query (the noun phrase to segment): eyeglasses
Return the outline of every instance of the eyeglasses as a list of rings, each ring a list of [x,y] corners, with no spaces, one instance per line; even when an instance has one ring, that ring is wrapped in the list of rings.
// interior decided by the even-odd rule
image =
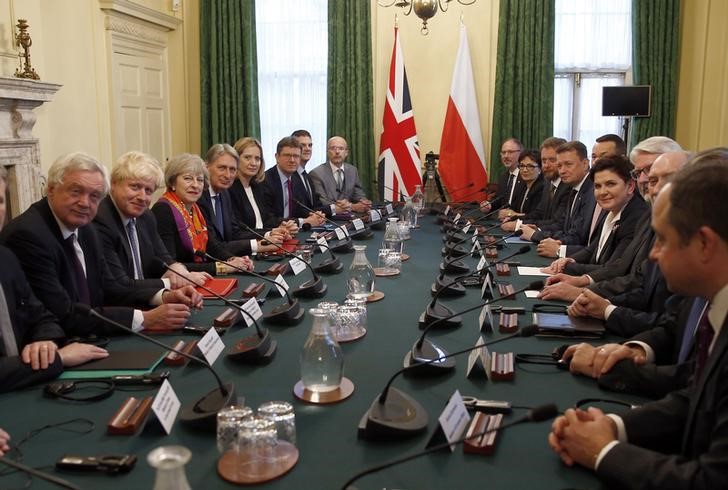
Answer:
[[[335,151],[346,151],[347,149],[347,147],[341,146],[330,146],[329,145],[328,150]]]
[[[503,155],[509,154],[520,153],[520,150],[504,150],[506,151],[501,151],[500,154]]]
[[[530,170],[534,169],[539,168],[539,165],[535,164],[520,164],[519,163],[518,168],[524,170],[528,169]]]
[[[638,180],[642,174],[648,175],[652,165],[650,165],[640,170],[636,169],[630,170],[630,174],[633,179]]]

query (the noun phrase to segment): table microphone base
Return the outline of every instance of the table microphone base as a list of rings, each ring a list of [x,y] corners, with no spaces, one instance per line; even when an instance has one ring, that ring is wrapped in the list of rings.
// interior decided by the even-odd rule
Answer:
[[[179,417],[180,422],[192,428],[210,431],[216,431],[217,416],[217,412],[224,407],[234,404],[236,397],[234,383],[225,383],[224,387],[227,392],[226,394],[222,393],[219,387],[214,389],[205,395],[192,405],[184,406],[181,408]]]
[[[444,279],[437,278],[435,282],[431,286],[431,295],[434,296],[444,287],[445,290],[438,294],[441,297],[449,297],[462,296],[466,294],[466,290],[464,286],[458,283],[452,284],[452,281],[448,279],[442,280]]]
[[[352,249],[353,251],[353,245],[351,239],[346,239],[348,240],[343,241],[337,245],[331,246],[330,245],[330,250],[337,253],[349,253]]]
[[[276,351],[277,343],[269,334],[268,330],[263,329],[264,335],[262,339],[256,334],[243,338],[232,346],[225,355],[230,359],[237,362],[255,364],[264,364],[271,361]]]
[[[332,259],[330,258],[323,261],[317,265],[312,267],[317,273],[328,274],[336,274],[340,273],[343,269],[343,265],[339,259]]]
[[[456,359],[452,357],[436,362],[425,364],[428,361],[448,355],[448,352],[430,341],[426,337],[419,349],[416,344],[406,355],[403,362],[404,367],[416,366],[419,365],[419,367],[410,371],[410,374],[417,375],[428,375],[445,373],[454,369],[456,365]]]
[[[267,323],[282,325],[293,326],[298,324],[304,319],[305,311],[300,306],[299,302],[295,301],[293,304],[287,303],[283,303],[275,308],[270,312],[264,315],[263,320]]]
[[[326,295],[327,289],[327,285],[319,278],[312,279],[303,283],[297,288],[292,291],[293,296],[297,297],[312,298],[320,298]]]
[[[369,229],[368,228],[364,228],[358,232],[352,233],[351,236],[354,240],[366,240],[371,239],[374,235],[374,233]]]
[[[424,329],[431,323],[438,320],[449,317],[455,313],[452,310],[439,302],[433,307],[429,304],[424,312],[419,316],[419,328]],[[462,317],[458,315],[442,322],[432,329],[450,329],[459,327],[462,323]]]
[[[389,440],[406,438],[414,436],[426,430],[428,422],[428,415],[425,409],[414,399],[397,389],[390,386],[385,403],[379,403],[379,394],[360,421],[358,429],[358,438],[370,440]]]
[[[441,274],[450,274],[458,276],[464,275],[470,273],[470,267],[465,264],[462,260],[455,260],[446,265],[442,262],[439,269]]]

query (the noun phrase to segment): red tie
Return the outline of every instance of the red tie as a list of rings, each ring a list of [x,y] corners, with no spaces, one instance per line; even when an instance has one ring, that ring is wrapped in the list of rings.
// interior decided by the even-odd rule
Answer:
[[[293,201],[293,197],[292,178],[287,179],[287,192],[288,196],[287,201],[288,205],[287,216],[285,217],[289,218],[292,217]]]

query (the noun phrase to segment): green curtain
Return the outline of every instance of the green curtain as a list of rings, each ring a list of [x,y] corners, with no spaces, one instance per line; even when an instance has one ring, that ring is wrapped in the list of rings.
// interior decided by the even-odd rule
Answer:
[[[637,117],[632,129],[631,142],[635,143],[652,136],[665,136],[673,138],[675,130],[679,36],[679,22],[680,0],[633,0],[632,7],[633,65],[634,85],[652,85],[651,116],[646,118]]]
[[[375,144],[373,129],[373,89],[370,2],[358,0],[328,0],[328,32],[327,129],[329,137],[337,135],[346,139],[350,150],[348,161],[357,167],[362,184],[369,198],[375,195],[372,180],[375,175],[376,158],[374,154]]]
[[[258,97],[255,16],[255,0],[205,0],[200,3],[201,141],[203,154],[213,143],[233,143],[242,136],[260,137]]]
[[[554,0],[500,0],[495,92],[489,180],[493,182],[504,170],[499,154],[502,141],[509,137],[516,137],[528,148],[537,148],[544,139],[552,135],[553,127],[554,53],[555,10]]]

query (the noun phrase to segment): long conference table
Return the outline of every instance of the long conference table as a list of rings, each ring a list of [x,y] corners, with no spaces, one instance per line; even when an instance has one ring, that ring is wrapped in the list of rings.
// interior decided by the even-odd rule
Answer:
[[[278,351],[270,364],[256,366],[235,363],[221,355],[214,365],[224,382],[234,382],[238,396],[252,409],[269,400],[291,401],[295,407],[299,461],[289,473],[260,487],[274,489],[338,489],[355,473],[368,467],[424,449],[450,396],[456,391],[485,399],[510,401],[514,406],[529,407],[556,402],[560,412],[584,398],[616,398],[631,402],[638,399],[601,391],[593,380],[576,376],[548,365],[517,364],[514,381],[489,381],[482,375],[466,378],[467,355],[458,357],[456,370],[434,377],[400,376],[393,385],[416,399],[429,413],[428,431],[408,439],[386,442],[361,440],[357,436],[358,422],[394,372],[402,367],[403,358],[419,336],[418,318],[431,298],[430,289],[441,261],[442,234],[432,215],[423,217],[404,248],[410,256],[398,277],[377,278],[376,289],[386,294],[383,300],[368,305],[368,333],[360,340],[342,345],[345,358],[345,374],[356,386],[351,398],[334,405],[309,405],[295,398],[292,387],[300,380],[299,355],[312,325],[310,314],[296,327],[267,325],[278,344]],[[65,454],[93,456],[131,452],[139,458],[135,468],[128,474],[110,476],[104,474],[54,473],[86,489],[110,489],[151,488],[156,474],[146,461],[147,453],[161,445],[184,445],[192,451],[192,459],[185,469],[192,489],[235,488],[218,475],[215,434],[197,431],[176,422],[169,436],[150,424],[134,436],[112,436],[106,434],[106,424],[127,396],[152,396],[154,391],[116,391],[111,397],[97,402],[81,403],[45,398],[41,387],[0,395],[0,426],[8,431],[16,442],[37,427],[80,417],[92,420],[96,428],[84,435],[54,429],[46,430],[23,445],[23,464],[51,470],[56,459]],[[464,454],[462,447],[425,456],[361,479],[354,485],[360,489],[438,489],[603,488],[590,470],[565,467],[547,445],[550,422],[517,425],[498,434],[493,455]],[[185,406],[213,388],[216,381],[206,369],[190,364],[172,369],[161,365],[156,370],[171,369],[170,383]],[[432,339],[451,352],[472,346],[480,335],[477,310],[464,315],[460,328],[432,331]],[[492,347],[492,351],[547,354],[566,340],[533,337],[512,339]],[[329,287],[325,300],[342,302],[346,294],[346,272],[354,254],[340,255],[346,269],[338,275],[322,276]],[[456,312],[480,303],[480,288],[469,288],[465,296],[440,299]],[[204,310],[195,313],[191,323],[208,325],[224,309],[220,300],[206,300]],[[140,338],[121,336],[112,340],[109,350],[148,349]],[[514,299],[499,304],[525,307],[527,313],[518,316],[521,327],[531,322],[530,307],[539,300],[528,299],[521,293]],[[372,239],[357,242],[367,246],[367,256],[374,265],[384,231],[377,231]],[[530,253],[514,258],[524,265],[543,266],[549,261],[536,255],[534,246]],[[221,337],[227,346],[253,332],[236,326]],[[19,488],[26,482],[24,476],[0,476],[0,488]],[[503,277],[517,289],[528,285],[535,277],[520,277],[513,266],[511,276]],[[308,271],[285,278],[292,287],[309,279]],[[55,488],[50,484],[34,477],[31,488]],[[527,410],[515,408],[504,422],[523,416]],[[508,245],[499,252],[500,258],[517,249],[519,245]],[[309,309],[323,299],[303,299],[302,306]],[[265,313],[282,300],[272,298],[262,307]],[[239,290],[251,282],[249,277],[239,276]],[[176,339],[193,337],[161,336],[161,340],[172,344]],[[502,335],[497,332],[481,334],[488,340]],[[464,261],[474,268],[478,259],[465,257]],[[258,261],[257,270],[262,271],[271,264]],[[316,254],[314,264],[322,259]]]

